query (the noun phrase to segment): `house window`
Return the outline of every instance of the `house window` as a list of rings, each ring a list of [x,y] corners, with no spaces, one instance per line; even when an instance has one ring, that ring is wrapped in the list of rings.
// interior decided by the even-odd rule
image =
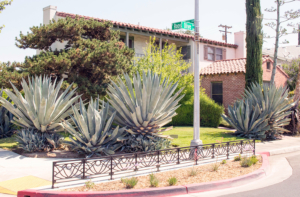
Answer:
[[[272,63],[268,62],[267,63],[267,70],[270,70],[271,69],[271,65],[270,64]]]
[[[191,46],[181,46],[183,47],[178,47],[177,49],[181,48],[181,53],[183,56],[183,60],[187,60],[191,59]]]
[[[269,87],[270,85],[270,81],[263,81],[263,85],[265,86],[265,85]]]
[[[131,37],[130,35],[129,40],[129,48],[134,49],[134,37]],[[126,37],[122,35],[120,37],[120,42],[121,40],[124,44],[125,43]]]
[[[208,45],[204,46],[204,59],[206,60],[215,61],[222,60],[226,59],[226,49],[222,48],[218,48],[210,46],[206,46]]]
[[[221,105],[223,104],[223,89],[222,82],[212,82],[211,85],[211,98],[217,103]]]

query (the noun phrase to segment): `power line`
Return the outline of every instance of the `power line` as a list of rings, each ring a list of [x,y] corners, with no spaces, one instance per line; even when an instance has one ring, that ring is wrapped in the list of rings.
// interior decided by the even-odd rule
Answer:
[[[231,32],[226,31],[231,28],[232,28],[232,26],[222,25],[222,24],[217,27],[225,28],[225,31],[221,30],[218,31],[226,33],[225,34],[225,41],[227,44],[227,34],[229,33],[233,33]]]

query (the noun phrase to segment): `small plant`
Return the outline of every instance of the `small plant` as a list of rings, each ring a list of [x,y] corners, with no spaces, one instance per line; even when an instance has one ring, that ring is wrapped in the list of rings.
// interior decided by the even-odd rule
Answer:
[[[133,188],[138,182],[138,179],[135,177],[131,177],[133,178],[127,178],[123,179],[122,177],[121,182],[124,183],[126,188],[129,189]]]
[[[226,160],[222,160],[221,164],[226,164],[228,162]]]
[[[243,167],[249,167],[253,165],[252,157],[243,157],[240,162],[240,165]]]
[[[218,171],[218,170],[220,166],[220,164],[216,162],[217,163],[213,163],[211,167],[212,167],[212,171]]]
[[[95,185],[94,182],[91,181],[91,178],[89,181],[85,182],[85,184],[86,188],[91,189],[93,189]]]
[[[239,155],[234,157],[234,161],[241,161],[242,158],[240,153]]]
[[[197,171],[193,166],[192,169],[188,172],[189,176],[195,176],[199,173]]]
[[[150,186],[153,187],[157,187],[159,185],[159,181],[157,177],[152,173],[150,175],[149,173],[150,182]]]
[[[251,160],[254,166],[258,161],[258,160],[256,156],[257,155],[253,155],[252,157],[251,155]]]
[[[176,184],[177,182],[177,178],[175,177],[170,177],[168,180],[169,185],[172,186]]]

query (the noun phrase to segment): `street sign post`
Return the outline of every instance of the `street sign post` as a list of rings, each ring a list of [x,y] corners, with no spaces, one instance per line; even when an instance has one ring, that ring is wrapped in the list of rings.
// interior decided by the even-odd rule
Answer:
[[[172,30],[184,29],[192,31],[194,30],[194,23],[183,21],[181,22],[172,23]]]

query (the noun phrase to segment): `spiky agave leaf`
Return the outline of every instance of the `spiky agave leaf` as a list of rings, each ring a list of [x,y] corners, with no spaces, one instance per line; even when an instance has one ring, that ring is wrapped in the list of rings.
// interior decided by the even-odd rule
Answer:
[[[146,136],[155,136],[157,139],[156,133],[162,132],[161,127],[172,121],[172,119],[176,114],[175,110],[179,107],[178,102],[185,96],[183,95],[179,96],[184,88],[175,93],[178,83],[169,82],[166,78],[162,79],[160,75],[148,71],[147,73],[143,72],[142,79],[138,72],[133,78],[133,83],[127,74],[123,74],[126,82],[125,84],[120,77],[108,87],[108,101],[117,112],[116,117],[114,122],[119,125],[125,126],[130,130],[132,135],[138,136],[140,134]],[[164,135],[159,137],[165,137]]]
[[[249,90],[245,90],[245,93],[242,99],[235,102],[232,108],[230,105],[228,108],[228,113],[229,117],[223,114],[223,118],[232,126],[238,130],[235,132],[241,136],[263,139],[267,138],[272,139],[279,135],[285,131],[288,131],[281,127],[289,124],[290,119],[285,117],[290,115],[291,111],[290,110],[297,102],[293,102],[293,98],[288,98],[288,92],[286,87],[280,87],[278,88],[274,85],[269,86],[265,85],[262,87],[256,83],[252,83]]]
[[[72,86],[72,84],[62,93],[60,92],[63,81],[56,83],[56,78],[53,84],[50,77],[35,76],[31,78],[33,79],[28,78],[28,84],[23,78],[21,84],[23,88],[24,94],[24,98],[22,95],[12,83],[11,84],[14,90],[15,94],[7,89],[4,90],[8,97],[13,101],[14,105],[2,97],[0,97],[0,103],[9,111],[15,116],[12,121],[15,124],[24,128],[28,128],[35,129],[42,132],[58,132],[64,130],[61,124],[61,120],[69,116],[72,112],[71,106],[77,101],[80,96],[74,96],[76,89],[69,91]]]
[[[63,143],[70,146],[72,150],[76,151],[83,154],[87,155],[87,157],[91,157],[95,154],[99,154],[103,153],[107,155],[114,154],[114,152],[122,147],[122,142],[127,139],[126,134],[125,128],[119,128],[119,126],[113,129],[111,127],[116,113],[115,112],[109,117],[109,104],[102,102],[102,109],[100,112],[99,98],[94,101],[91,98],[87,111],[81,99],[80,100],[79,111],[76,106],[72,107],[74,115],[71,115],[71,118],[74,124],[72,125],[69,121],[64,121],[63,124],[64,128],[70,133],[70,141],[66,141]]]
[[[2,138],[11,137],[13,134],[14,125],[10,122],[13,120],[13,114],[6,109],[5,107],[1,106],[0,109],[0,139]],[[1,89],[0,93],[0,97],[3,97],[3,90]],[[8,96],[6,99],[8,102],[12,102],[11,101]]]

